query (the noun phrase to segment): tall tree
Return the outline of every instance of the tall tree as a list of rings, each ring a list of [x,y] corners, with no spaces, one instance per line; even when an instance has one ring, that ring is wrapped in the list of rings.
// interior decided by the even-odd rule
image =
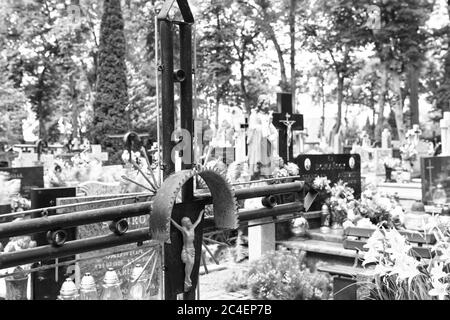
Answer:
[[[367,44],[369,40],[369,34],[367,29],[363,26],[365,21],[364,16],[365,8],[359,1],[353,0],[335,0],[331,1],[319,0],[311,3],[311,8],[308,19],[304,25],[304,31],[307,45],[311,51],[322,53],[322,57],[329,56],[321,60],[327,64],[327,68],[331,68],[334,72],[336,76],[336,97],[338,109],[333,133],[335,134],[341,129],[342,115],[342,109],[344,98],[345,80],[350,78],[357,70],[355,67],[355,53],[361,48]]]
[[[126,43],[124,33],[124,23],[122,15],[120,0],[104,0],[103,13],[100,29],[100,39],[98,59],[98,70],[96,92],[94,107],[94,118],[90,132],[91,140],[95,143],[101,144],[110,155],[110,162],[114,163],[121,160],[118,151],[122,149],[121,141],[117,140],[107,139],[109,134],[125,133],[130,128],[129,115],[126,110],[128,103],[127,80],[127,76],[125,60],[126,56]]]

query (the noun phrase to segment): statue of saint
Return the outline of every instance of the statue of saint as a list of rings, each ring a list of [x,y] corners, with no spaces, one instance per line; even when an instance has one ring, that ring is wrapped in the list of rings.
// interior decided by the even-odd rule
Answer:
[[[203,217],[204,211],[202,211],[194,224],[193,225],[189,217],[183,217],[181,220],[181,226],[171,219],[172,224],[179,230],[180,230],[183,236],[183,247],[181,255],[181,259],[185,265],[185,274],[184,289],[186,293],[191,289],[192,285],[191,275],[195,260],[195,249],[194,245],[195,233],[195,229],[198,225]]]
[[[262,127],[262,123],[259,110],[255,108],[251,110],[249,119],[248,136],[247,140],[248,148],[248,157],[250,173],[252,174],[257,171],[258,165],[262,159],[262,144],[263,136]]]

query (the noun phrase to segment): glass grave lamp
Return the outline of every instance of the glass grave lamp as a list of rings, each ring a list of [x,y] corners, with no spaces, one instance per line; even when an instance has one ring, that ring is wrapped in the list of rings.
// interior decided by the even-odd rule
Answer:
[[[447,195],[441,183],[438,183],[436,187],[432,194],[432,200],[435,205],[442,207],[447,204]]]

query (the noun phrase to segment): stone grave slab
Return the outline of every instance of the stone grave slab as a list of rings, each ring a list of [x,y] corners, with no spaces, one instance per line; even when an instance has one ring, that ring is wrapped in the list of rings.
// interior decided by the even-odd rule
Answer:
[[[332,184],[336,183],[341,180],[348,184],[349,187],[353,188],[355,192],[354,194],[356,198],[360,198],[361,194],[361,159],[359,154],[325,154],[323,155],[301,155],[296,158],[296,163],[299,167],[299,173],[300,179],[305,181],[307,183],[312,183],[315,178],[319,176],[325,176],[330,180]]]
[[[126,267],[125,266],[130,262],[139,257],[146,252],[150,250],[158,250],[159,246],[154,242],[150,241],[145,241],[142,246],[138,247],[135,243],[121,246],[88,252],[77,255],[77,259],[88,259],[77,263],[75,269],[75,282],[79,286],[81,278],[85,272],[90,272],[95,279],[100,293],[101,291],[101,284],[107,268],[111,267],[115,269],[119,276],[119,278],[122,282],[121,287],[124,294],[126,296],[130,277],[133,267],[137,262],[144,266],[151,254],[148,254],[134,262],[136,263]],[[100,195],[85,197],[78,197],[57,199],[57,205],[61,205],[81,203],[100,200],[117,199],[106,202],[86,204],[81,204],[73,208],[59,209],[58,213],[88,210],[110,207],[114,207],[144,201],[149,201],[150,197],[141,197],[137,199],[132,196],[137,194],[123,194],[119,195]],[[76,227],[76,239],[83,239],[91,237],[111,234],[108,222],[103,222]],[[149,215],[143,215],[143,216],[128,218],[129,230],[133,230],[143,228],[148,228],[149,222]],[[157,265],[160,265],[160,257],[158,252],[157,254],[159,261]],[[153,260],[148,268],[151,269]]]
[[[20,190],[21,195],[26,198],[30,200],[30,195],[31,189],[36,188],[44,188],[44,168],[41,166],[37,166],[35,167],[30,167],[8,168],[0,168],[0,172],[1,171],[9,173],[9,180],[18,179],[21,181]]]
[[[422,202],[426,205],[432,204],[432,198],[433,194],[437,188],[438,184],[441,184],[444,190],[447,195],[447,203],[450,202],[450,156],[440,156],[436,157],[425,157],[421,158],[421,167],[422,189]]]

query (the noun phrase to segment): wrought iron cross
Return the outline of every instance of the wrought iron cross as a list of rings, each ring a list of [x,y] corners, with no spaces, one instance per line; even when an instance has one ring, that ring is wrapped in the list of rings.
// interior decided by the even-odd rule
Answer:
[[[277,93],[277,104],[278,112],[273,114],[272,124],[279,130],[278,152],[280,157],[286,162],[293,158],[293,148],[292,139],[293,131],[301,131],[304,129],[303,125],[304,121],[303,119],[303,115],[294,113],[292,103],[292,98],[291,94],[287,93]],[[291,121],[289,128],[284,121]],[[287,136],[291,137],[289,144],[286,138]],[[288,113],[289,117],[285,118]]]

